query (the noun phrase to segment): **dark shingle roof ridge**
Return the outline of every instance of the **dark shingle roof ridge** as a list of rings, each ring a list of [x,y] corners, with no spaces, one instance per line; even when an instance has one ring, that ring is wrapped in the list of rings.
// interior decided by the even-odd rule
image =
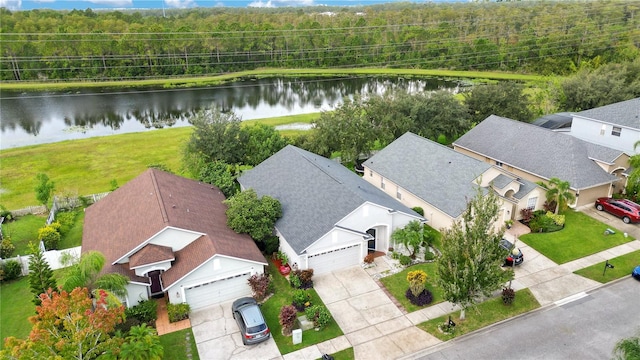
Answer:
[[[591,109],[581,111],[573,114],[582,117],[628,127],[636,129],[640,129],[640,97],[632,99],[626,100],[614,103]]]
[[[166,205],[163,198],[158,182],[156,175],[156,171],[162,171],[154,168],[148,169],[154,189],[163,221],[164,223],[168,223],[169,221],[168,215],[165,207]]]

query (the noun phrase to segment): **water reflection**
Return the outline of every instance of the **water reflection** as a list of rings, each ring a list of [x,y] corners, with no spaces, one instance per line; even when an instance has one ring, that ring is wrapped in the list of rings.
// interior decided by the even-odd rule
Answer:
[[[346,97],[351,97],[358,93],[363,95],[384,93],[387,89],[403,89],[411,92],[447,89],[454,91],[460,86],[457,82],[436,79],[422,80],[395,78],[351,78],[313,79],[275,78],[252,80],[244,80],[222,86],[193,89],[133,89],[112,91],[106,89],[59,93],[19,93],[4,91],[0,93],[0,124],[2,148],[88,137],[189,125],[188,119],[200,110],[217,106],[226,111],[233,111],[244,120],[259,118],[316,112],[332,109]]]

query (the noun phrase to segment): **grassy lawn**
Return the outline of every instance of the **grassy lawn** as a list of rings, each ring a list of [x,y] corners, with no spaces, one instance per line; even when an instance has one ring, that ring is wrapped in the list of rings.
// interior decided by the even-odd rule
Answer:
[[[35,306],[30,300],[32,296],[29,286],[28,277],[22,277],[7,283],[7,282],[0,283],[0,340],[2,340],[0,348],[3,348],[5,338],[11,336],[22,339],[26,339],[31,331],[32,325],[28,320],[30,316],[35,315]]]
[[[354,351],[352,347],[332,354],[330,354],[334,359],[335,360],[353,360],[354,358]],[[321,358],[317,359],[321,360]]]
[[[413,304],[406,298],[405,294],[409,286],[406,278],[409,271],[422,270],[428,275],[427,282],[425,288],[433,294],[433,302],[426,306],[430,306],[444,301],[442,289],[434,285],[436,277],[436,265],[435,261],[430,263],[424,263],[413,265],[398,273],[393,275],[381,278],[380,280],[387,289],[402,305],[409,313],[424,308]]]
[[[199,360],[199,356],[193,334],[190,328],[160,336],[160,340],[164,350],[164,359],[179,360],[184,360],[188,359],[187,354],[187,346],[190,346],[191,358],[193,360]],[[190,340],[187,344],[186,336],[189,332],[190,336]]]
[[[83,225],[84,221],[85,213],[83,209],[75,210],[75,220],[74,224],[71,228],[68,233],[63,236],[60,241],[58,248],[61,249],[73,248],[82,244]]]
[[[447,341],[459,336],[485,327],[498,322],[530,311],[540,307],[540,305],[528,288],[516,292],[516,297],[514,303],[510,305],[504,305],[501,297],[493,298],[477,305],[477,310],[472,308],[466,311],[466,319],[463,321],[459,319],[460,311],[457,311],[438,318],[427,321],[418,325],[419,328],[433,335],[443,341]],[[448,320],[449,315],[456,324],[454,332],[450,334],[445,334],[438,329],[438,326]]]
[[[556,232],[528,234],[518,237],[524,242],[556,263],[561,264],[599,252],[625,243],[635,239],[631,237],[624,237],[622,232],[616,229],[616,233],[611,235],[604,235],[604,232],[609,226],[592,218],[587,215],[580,212],[570,210],[562,213],[566,218],[564,229]]]
[[[2,224],[2,229],[3,233],[6,237],[10,237],[15,249],[12,256],[23,255],[28,255],[28,246],[30,242],[36,242],[38,237],[38,229],[42,228],[45,224],[47,219],[46,215],[26,215],[17,218],[16,220],[8,223]]]
[[[602,283],[606,283],[624,277],[630,276],[631,272],[636,266],[640,265],[640,250],[638,250],[618,257],[609,259],[609,263],[615,267],[613,269],[609,268],[604,271],[605,263],[607,262],[601,262],[574,272],[576,274]]]
[[[46,173],[55,184],[57,193],[68,192],[84,195],[109,191],[113,179],[121,186],[140,174],[151,164],[163,164],[176,173],[181,173],[181,152],[183,145],[188,139],[192,131],[192,127],[177,127],[144,132],[113,135],[8,149],[0,151],[0,162],[2,166],[0,181],[2,192],[2,205],[11,210],[37,204],[35,197],[34,188],[36,184],[35,177],[38,173]],[[303,114],[291,116],[246,121],[247,125],[263,122],[273,126],[294,123],[310,123],[320,114]],[[283,135],[294,135],[303,132],[299,130],[284,130]]]
[[[278,273],[274,266],[270,262],[268,272],[273,275],[274,293],[262,306],[262,310],[273,337],[282,355],[343,335],[341,330],[335,321],[331,321],[323,330],[319,331],[310,330],[302,332],[302,344],[293,345],[291,336],[283,336],[281,332],[282,329],[279,323],[278,317],[282,306],[292,304],[293,291],[286,278]],[[324,305],[314,289],[308,289],[312,297],[311,303],[315,305]]]
[[[211,76],[190,77],[178,78],[95,82],[63,82],[41,83],[34,82],[24,83],[7,83],[1,84],[0,89],[34,91],[71,89],[97,87],[135,87],[148,86],[181,87],[188,87],[221,84],[244,77],[302,76],[369,75],[388,76],[426,76],[481,79],[502,80],[513,80],[537,82],[548,81],[548,77],[537,75],[501,72],[467,71],[461,71],[430,69],[399,69],[383,68],[317,69],[291,69],[265,68]]]

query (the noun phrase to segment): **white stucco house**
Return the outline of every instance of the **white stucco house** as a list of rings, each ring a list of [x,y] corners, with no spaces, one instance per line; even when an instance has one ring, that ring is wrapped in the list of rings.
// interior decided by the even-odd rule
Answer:
[[[259,196],[267,195],[279,200],[282,206],[282,217],[275,223],[275,231],[280,240],[280,249],[288,255],[289,263],[301,269],[314,269],[314,274],[321,274],[362,263],[365,256],[370,252],[387,252],[391,245],[390,236],[395,229],[403,227],[412,220],[425,221],[423,217],[370,184],[339,163],[293,146],[289,145],[254,168],[245,172],[238,180],[243,190],[253,188]]]
[[[538,185],[496,166],[457,152],[452,149],[412,133],[406,133],[363,163],[364,171],[363,178],[370,183],[409,207],[421,207],[430,226],[437,229],[450,228],[455,221],[460,220],[467,206],[468,201],[476,195],[477,187],[482,187],[483,192],[494,191],[499,197],[500,208],[499,217],[495,224],[496,228],[503,226],[506,220],[517,220],[521,218],[520,211],[525,208],[536,210],[541,209],[545,201],[546,191]]]
[[[638,153],[634,148],[634,144],[640,140],[640,98],[636,98],[629,100],[620,102],[572,114],[572,118],[570,134],[580,139],[604,146],[622,151],[630,155]]]
[[[226,205],[221,202],[225,199],[219,188],[155,169],[149,169],[137,177],[86,209],[81,252],[98,251],[105,255],[107,262],[102,271],[106,273],[120,273],[130,279],[123,302],[130,307],[152,297],[167,297],[170,303],[188,303],[193,310],[245,296],[251,296],[251,289],[247,281],[251,275],[263,273],[267,262],[249,235],[236,233],[226,226]]]

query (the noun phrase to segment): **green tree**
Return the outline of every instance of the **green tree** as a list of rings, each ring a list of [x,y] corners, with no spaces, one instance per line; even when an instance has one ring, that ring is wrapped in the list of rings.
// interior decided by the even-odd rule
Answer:
[[[269,126],[265,124],[259,123],[253,126],[243,127],[242,131],[246,133],[245,137],[247,140],[244,163],[248,165],[256,166],[283,148],[287,145],[287,140],[283,137],[280,134],[273,126]]]
[[[39,203],[44,204],[48,209],[48,204],[55,189],[55,183],[49,179],[47,175],[43,173],[38,173],[36,176],[37,183],[35,187],[36,197]]]
[[[407,224],[404,228],[399,228],[393,231],[391,237],[395,244],[401,244],[411,252],[409,257],[414,258],[421,248],[427,246],[429,242],[427,238],[430,236],[430,232],[424,232],[424,226],[419,220],[413,220]]]
[[[474,86],[470,92],[464,93],[464,102],[468,109],[470,116],[470,120],[474,123],[478,123],[491,115],[495,115],[529,123],[533,115],[529,108],[529,101],[527,97],[523,92],[523,86],[510,81],[504,81],[496,84],[482,85]]]
[[[334,152],[340,152],[341,160],[344,163],[354,163],[361,154],[368,154],[371,150],[377,137],[375,129],[367,114],[361,99],[359,96],[355,96],[354,100],[346,99],[342,105],[330,112],[322,112],[320,118],[313,123],[315,129],[311,146],[313,151],[321,155],[328,157]]]
[[[412,116],[415,122],[414,128],[416,133],[424,137],[437,141],[442,135],[446,138],[448,143],[452,142],[471,128],[468,111],[467,107],[455,98],[454,95],[447,91],[437,91],[432,94],[417,98],[412,110]]]
[[[155,329],[144,324],[131,328],[125,342],[120,347],[119,359],[134,360],[161,360],[164,354],[164,350],[159,337]]]
[[[617,360],[635,360],[640,359],[640,331],[636,336],[620,340],[615,346],[613,351],[614,353],[614,358]]]
[[[97,296],[99,290],[105,290],[117,296],[124,297],[127,292],[126,287],[129,281],[129,279],[123,275],[115,273],[100,274],[105,264],[106,259],[102,253],[95,251],[91,251],[82,255],[78,262],[67,268],[62,280],[62,289],[69,292],[76,288],[87,288],[92,295]]]
[[[259,198],[254,189],[249,189],[238,193],[224,202],[228,207],[226,213],[228,226],[238,233],[247,233],[257,242],[261,242],[268,236],[273,234],[274,225],[277,219],[282,216],[281,204],[278,200],[266,195]]]
[[[575,196],[570,190],[570,186],[569,182],[554,177],[550,179],[548,183],[538,182],[539,185],[546,189],[546,198],[548,203],[555,202],[556,204],[555,210],[555,214],[558,214],[559,210],[565,210],[568,206],[569,203],[575,201]]]
[[[57,284],[55,278],[54,280],[53,272],[47,261],[45,260],[44,255],[39,246],[34,243],[30,243],[29,248],[31,255],[29,262],[29,273],[28,277],[31,291],[34,295],[33,302],[37,305],[41,305],[41,300],[40,295],[47,292],[50,289],[57,290]]]
[[[499,245],[505,229],[495,230],[494,225],[498,219],[499,207],[498,197],[493,191],[484,189],[478,186],[475,197],[468,201],[466,209],[461,219],[456,220],[450,228],[443,231],[442,236],[442,254],[437,261],[437,274],[436,281],[443,290],[445,299],[462,307],[460,319],[464,319],[466,309],[480,301],[482,296],[487,297],[494,291],[500,288],[512,275],[512,271],[504,271],[500,268],[504,261],[504,254]]]
[[[41,305],[36,307],[37,314],[30,319],[33,325],[30,335],[26,340],[17,339],[13,337],[6,339],[4,350],[0,352],[0,356],[4,359],[67,359],[90,360],[99,358],[111,350],[120,346],[122,339],[113,336],[115,326],[124,320],[124,309],[123,305],[113,306],[108,304],[106,292],[102,291],[93,299],[86,288],[76,288],[71,292],[62,291],[58,292],[50,290],[41,295]]]
[[[214,161],[208,163],[201,168],[198,180],[217,186],[227,198],[233,196],[237,191],[238,186],[235,183],[236,175],[232,173],[232,165],[230,165],[220,161]]]
[[[247,133],[241,130],[241,120],[232,112],[223,112],[218,107],[210,110],[201,111],[194,116],[190,121],[194,129],[186,145],[183,156],[185,165],[194,175],[198,175],[200,165],[213,161],[221,161],[230,164],[238,164],[243,162],[245,154],[247,139]]]
[[[629,160],[630,164],[632,170],[627,180],[626,193],[631,196],[637,196],[640,192],[640,156],[637,152],[638,147],[640,147],[640,141],[637,141],[634,145],[634,151],[636,151],[636,154],[632,155]]]

